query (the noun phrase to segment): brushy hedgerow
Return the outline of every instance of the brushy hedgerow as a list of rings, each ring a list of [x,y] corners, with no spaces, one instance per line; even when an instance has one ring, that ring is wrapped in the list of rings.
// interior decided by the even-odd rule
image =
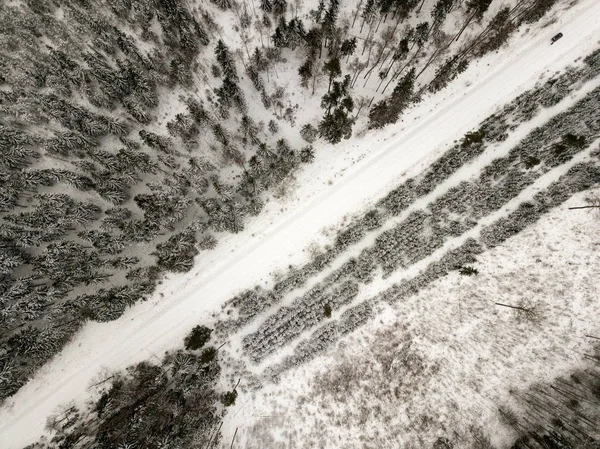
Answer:
[[[271,292],[262,292],[260,296],[250,291],[229,304],[239,309],[239,318],[234,322],[223,323],[226,328],[239,328],[266,309],[280,301],[286,293],[305,284],[306,280],[326,267],[347,248],[361,239],[368,232],[381,226],[389,216],[397,216],[421,196],[428,193],[463,166],[481,154],[491,143],[504,141],[508,130],[515,123],[521,123],[530,119],[542,109],[556,104],[584,82],[594,78],[600,71],[600,49],[587,57],[581,68],[569,68],[557,77],[519,96],[498,113],[485,120],[479,129],[473,132],[477,139],[466,139],[454,146],[433,163],[417,178],[407,180],[377,203],[377,207],[339,232],[333,245],[326,248],[303,267],[294,267],[282,280],[278,281]],[[541,141],[552,145],[553,138],[560,139],[564,135],[574,132],[581,136],[587,135],[590,142],[598,129],[592,112],[598,105],[591,94],[579,104],[527,138],[509,157],[496,159],[485,168],[479,182],[471,183],[464,182],[452,188],[443,197],[427,207],[435,217],[440,217],[438,225],[434,226],[434,237],[441,233],[456,237],[475,225],[475,219],[498,207],[536,179],[543,172],[557,163],[570,159],[581,148],[569,147],[563,153],[550,151],[546,153]],[[368,282],[376,268],[373,259],[376,255],[374,251],[363,252],[359,258],[360,265],[350,261],[331,275],[328,281],[333,282],[351,274],[352,270],[360,270],[361,281]],[[534,157],[547,163],[541,166],[542,172],[533,174],[527,172],[526,160],[538,151],[546,154]],[[468,211],[474,216],[459,221],[448,217],[450,211],[463,214]],[[577,109],[581,111],[576,119],[570,120],[567,116]],[[501,183],[498,189],[491,189],[490,185],[497,183],[499,178]],[[519,157],[523,160],[523,168],[516,163]]]
[[[510,151],[507,156],[495,160],[483,170],[478,178],[463,182],[440,197],[425,209],[414,211],[392,229],[383,232],[377,237],[373,246],[364,250],[367,256],[363,260],[367,263],[366,270],[370,274],[379,266],[383,271],[384,277],[401,268],[406,268],[429,256],[451,238],[456,237],[474,227],[479,219],[497,210],[551,169],[569,160],[586,147],[585,142],[595,140],[600,133],[600,129],[595,126],[586,126],[584,121],[590,111],[600,108],[600,103],[597,97],[600,89],[595,89],[567,111],[558,115],[543,126],[535,130]],[[277,314],[266,320],[256,332],[244,338],[244,348],[254,362],[258,362],[267,354],[274,352],[301,332],[317,325],[321,307],[314,307],[312,314],[305,315],[302,305],[306,299],[300,299],[288,312],[281,315],[282,325],[277,319]],[[324,292],[347,279],[356,280],[341,274],[349,268],[346,264],[326,278],[324,282],[310,290],[303,298],[310,298],[313,292]],[[583,177],[572,169],[569,173],[577,174],[569,181],[561,178],[563,182],[576,182],[577,188],[587,188],[595,182],[592,164],[592,172]],[[541,160],[540,168],[534,170],[527,170],[521,162],[523,154],[536,154]],[[516,232],[530,222],[518,215]],[[494,231],[486,230],[483,235],[483,241],[488,243],[490,238],[485,235],[495,235]],[[511,235],[509,231],[497,232],[500,241]],[[472,261],[456,261],[453,270]],[[481,134],[468,138],[467,142],[479,140]],[[537,213],[529,213],[534,221],[545,209]],[[522,204],[516,213],[533,206]],[[579,132],[577,136],[569,132],[575,129]],[[560,144],[560,153],[555,149]]]
[[[278,315],[281,310],[265,321],[257,331],[245,337],[244,347],[251,360],[258,362],[310,328],[317,326],[322,316],[322,305],[332,297],[327,296],[314,309],[312,315],[305,315],[301,308],[304,301],[317,292],[324,292],[346,281],[370,282],[378,265],[383,269],[384,274],[390,274],[400,267],[407,267],[431,254],[450,238],[459,236],[476,225],[477,219],[497,210],[551,169],[568,160],[585,148],[585,142],[594,140],[599,133],[595,126],[587,127],[580,125],[591,109],[598,106],[594,91],[569,110],[535,131],[535,139],[528,136],[503,158],[497,159],[483,169],[478,178],[463,182],[440,197],[423,210],[414,212],[392,229],[384,232],[376,239],[373,247],[364,249],[359,256],[360,266],[355,259],[351,259],[326,277],[324,281],[313,288],[286,313]],[[415,278],[406,280],[377,297],[377,301],[393,301],[416,293],[424,286],[453,270],[476,261],[474,256],[484,250],[479,243],[470,239],[458,249],[448,253],[439,261],[433,263]],[[595,165],[591,162],[577,165],[548,189],[547,193],[538,193],[535,198],[542,198],[546,194],[556,197],[546,201],[552,208],[577,191],[588,188],[598,182]],[[292,367],[299,361],[307,361],[337,338],[340,330],[335,323],[327,323],[295,348],[294,354],[275,367],[268,368],[269,376],[276,376],[282,371]],[[507,218],[516,221],[514,225],[504,226],[501,221],[482,231],[482,238],[486,245],[492,246],[490,235],[502,241],[539,218],[549,208],[545,207],[532,208],[526,203]],[[521,162],[522,154],[532,153],[539,154],[540,166],[535,170],[527,169]],[[556,143],[564,145],[557,163]],[[577,136],[569,132],[575,128],[581,135]],[[355,320],[355,323],[365,322],[367,318]],[[570,188],[561,187],[565,182]],[[557,195],[562,188],[565,193]]]
[[[431,283],[462,266],[474,263],[477,255],[482,253],[485,249],[497,246],[535,222],[544,214],[561,204],[576,193],[583,191],[600,184],[600,167],[596,161],[578,163],[545,190],[536,194],[533,202],[524,202],[511,214],[482,229],[480,242],[471,238],[466,240],[460,247],[449,251],[439,260],[432,263],[418,275],[394,285],[371,300],[376,303],[381,301],[391,303],[397,302],[417,294]],[[354,325],[364,324],[371,315],[370,300],[346,311],[353,314],[353,321],[341,321],[338,325],[331,323],[317,330],[295,348],[293,354],[277,365],[267,368],[265,375],[276,379],[281,373],[309,360],[325,350],[327,346],[337,341],[345,332],[342,330],[355,329]],[[358,317],[357,313],[364,313],[364,316]]]
[[[247,426],[246,448],[257,448],[265,433],[279,434],[282,428],[289,430],[296,446],[353,448],[366,440],[378,447],[434,448],[441,439],[456,448],[596,448],[600,438],[598,382],[600,378],[599,349],[594,338],[596,334],[598,257],[592,245],[597,227],[596,213],[567,210],[559,205],[578,191],[585,192],[591,185],[600,186],[598,162],[579,163],[542,193],[554,197],[554,209],[541,212],[538,225],[522,214],[512,217],[529,227],[476,259],[481,274],[469,279],[456,273],[404,295],[381,309],[363,329],[336,344],[333,327],[322,327],[313,343],[288,369],[279,364],[264,374],[279,382],[256,394],[255,409],[274,417],[268,426]],[[517,305],[525,298],[544,312],[540,323],[519,319],[521,311],[495,306],[495,302]],[[321,342],[327,354],[293,372],[289,369],[309,361]],[[329,430],[325,433],[310,432],[317,425]],[[580,194],[574,205],[583,203],[584,195]],[[288,422],[302,422],[290,430]]]
[[[280,309],[263,323],[256,332],[243,338],[243,346],[254,362],[259,362],[264,358],[284,346],[304,331],[313,327],[326,318],[323,314],[323,307],[328,306],[334,309],[349,303],[358,295],[358,284],[352,281],[348,281],[338,286],[324,290],[318,287],[310,290],[288,307]]]

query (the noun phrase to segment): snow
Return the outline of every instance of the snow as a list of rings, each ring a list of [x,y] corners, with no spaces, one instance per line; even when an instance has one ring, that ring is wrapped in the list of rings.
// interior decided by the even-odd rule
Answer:
[[[209,320],[225,301],[241,290],[260,282],[269,283],[271,274],[289,265],[306,262],[310,252],[299,250],[313,243],[323,228],[335,226],[348,214],[365,209],[403,180],[404,172],[423,168],[500,106],[534,85],[544,72],[553,73],[592,51],[600,38],[597,19],[600,14],[600,3],[594,0],[583,0],[562,14],[552,26],[512,38],[509,47],[476,62],[447,89],[426,99],[407,114],[401,124],[349,140],[337,146],[323,145],[317,149],[317,161],[297,175],[297,187],[292,197],[280,201],[272,199],[261,216],[248,223],[244,232],[224,237],[215,251],[200,255],[193,271],[184,275],[169,277],[149,301],[131,308],[119,319],[111,323],[89,323],[61,353],[38,372],[35,377],[4,405],[0,412],[0,440],[4,449],[18,448],[34,441],[41,435],[47,417],[62,403],[85,398],[88,385],[101,369],[116,370],[180,346],[184,336],[195,324]],[[566,36],[551,47],[549,39],[560,30]]]
[[[557,167],[542,176],[498,210],[480,219],[473,228],[456,238],[450,240],[429,256],[415,263],[406,269],[397,271],[385,279],[377,278],[371,283],[362,287],[357,297],[347,305],[338,308],[332,315],[333,320],[341,316],[347,311],[385,291],[391,285],[399,285],[401,281],[411,279],[427,268],[432,263],[439,260],[448,252],[459,247],[469,239],[477,239],[482,229],[493,224],[499,219],[516,210],[523,202],[532,200],[536,193],[543,190],[574,166],[580,163],[590,161],[590,152],[597,150],[600,139],[594,142],[584,151],[574,157],[568,162]],[[300,335],[273,356],[265,358],[260,364],[252,366],[247,363],[247,368],[258,375],[268,367],[284,361],[285,357],[291,355],[296,346],[319,329],[312,327]],[[477,167],[482,169],[485,165],[481,163],[486,158],[478,158],[478,163],[466,168]],[[249,333],[257,328],[257,324],[244,328],[244,333]],[[361,248],[365,241],[372,244],[375,237],[361,240]],[[414,201],[413,205],[421,204],[429,195],[418,201]],[[320,327],[326,326],[331,320],[327,320]],[[298,294],[290,295],[289,298],[296,298]],[[598,81],[590,84],[598,85]],[[392,220],[395,224],[400,221]],[[383,229],[388,228],[387,224]]]
[[[566,376],[575,368],[585,368],[584,354],[590,352],[588,335],[597,335],[599,310],[597,277],[600,273],[597,236],[600,226],[597,211],[568,211],[567,207],[583,205],[590,192],[582,192],[541,218],[538,222],[494,249],[479,255],[476,265],[478,276],[465,277],[454,271],[413,296],[387,307],[357,332],[343,339],[325,355],[282,376],[280,383],[268,385],[252,395],[252,400],[240,394],[239,403],[226,417],[223,428],[224,442],[228,443],[237,427],[237,444],[248,449],[267,447],[272,449],[294,447],[350,448],[361,447],[431,447],[437,437],[445,436],[455,441],[455,447],[468,447],[473,425],[482,429],[492,438],[493,447],[507,447],[517,435],[499,423],[498,406],[508,406],[519,412],[519,405],[510,392],[526,390],[531,384],[551,381],[558,376]],[[495,306],[495,302],[518,305],[525,298],[540,307],[542,319],[536,323],[521,321],[514,310]],[[413,368],[411,361],[420,360],[423,370]]]
[[[383,226],[369,233],[357,243],[349,247],[341,254],[327,267],[312,277],[301,287],[286,295],[284,299],[263,312],[259,318],[243,328],[242,332],[246,335],[256,331],[259,326],[282,307],[290,306],[292,301],[307,292],[344,264],[351,257],[357,257],[364,248],[372,247],[377,236],[401,223],[413,212],[421,209],[443,195],[450,189],[468,179],[478,176],[481,170],[494,159],[506,156],[513,147],[534,129],[541,126],[561,111],[571,107],[600,85],[600,79],[595,79],[582,86],[575,92],[556,105],[543,110],[531,120],[518,126],[514,129],[506,140],[489,148],[472,163],[463,166],[445,181],[441,183],[430,193],[416,200],[397,217],[387,220]],[[547,174],[528,189],[528,195],[527,199],[531,199],[538,190],[554,181],[576,163],[580,161],[585,156],[581,155],[568,164],[563,165]],[[452,243],[452,248],[458,247],[468,238],[476,236],[481,228],[487,224],[492,223],[498,218],[517,207],[521,200],[520,195],[518,199],[500,210],[498,214],[494,214],[479,223],[477,227]],[[406,279],[412,276],[414,269],[418,270],[432,262],[430,257],[416,265],[408,271],[401,271],[396,275]],[[362,295],[357,299],[347,306],[338,310],[339,314],[363,301]],[[414,178],[420,173],[412,168],[405,171],[404,176]],[[442,256],[449,248],[445,246],[436,252],[436,256]],[[399,281],[397,277],[387,279],[382,283],[385,285]],[[254,371],[261,371],[265,366],[250,367]],[[282,357],[288,354],[280,352],[277,356]],[[373,293],[374,287],[370,286],[368,290]],[[592,144],[588,150],[594,149],[596,145]],[[235,336],[233,338],[236,347]]]

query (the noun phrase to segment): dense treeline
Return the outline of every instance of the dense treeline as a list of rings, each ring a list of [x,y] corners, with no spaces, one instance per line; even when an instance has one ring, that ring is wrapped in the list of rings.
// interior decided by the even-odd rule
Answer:
[[[87,409],[81,410],[74,407],[69,407],[48,419],[48,428],[54,433],[49,441],[33,444],[28,448],[58,448],[62,449],[94,447],[100,449],[110,449],[118,447],[141,447],[150,449],[167,448],[199,448],[216,447],[221,439],[220,427],[224,411],[217,403],[228,395],[217,392],[217,383],[221,371],[215,349],[210,352],[206,351],[201,354],[181,350],[166,354],[159,364],[140,363],[100,381],[101,395]]]
[[[503,404],[497,409],[503,423],[512,428],[518,436],[511,449],[522,449],[526,448],[537,449],[594,449],[600,446],[600,430],[598,426],[600,419],[600,347],[596,344],[589,353],[585,355],[584,367],[550,381],[536,384],[525,390],[518,390],[514,392],[511,399],[514,404],[509,405]]]
[[[296,153],[282,137],[264,131],[264,125],[250,116],[232,52],[224,41],[213,38],[215,25],[208,11],[190,10],[184,0],[113,0],[96,3],[81,1],[50,2],[29,0],[19,5],[0,5],[0,188],[0,393],[0,399],[15,393],[38,367],[59,350],[86,320],[106,321],[119,317],[127,307],[151,293],[164,271],[182,272],[191,269],[195,255],[216,245],[215,233],[241,231],[245,217],[259,214],[263,206],[263,192],[281,182],[303,162],[310,162],[314,156],[312,147]],[[204,70],[213,60],[223,86],[214,88],[216,99],[201,90],[211,83]],[[234,175],[222,176],[223,167],[232,167]],[[158,113],[167,117],[164,126]]]

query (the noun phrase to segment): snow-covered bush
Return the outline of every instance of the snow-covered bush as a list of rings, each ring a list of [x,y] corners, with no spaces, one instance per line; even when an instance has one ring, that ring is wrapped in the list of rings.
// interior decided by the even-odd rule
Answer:
[[[306,142],[311,143],[312,143],[317,139],[318,135],[318,129],[308,122],[307,124],[303,125],[300,131],[301,136]]]
[[[347,281],[334,288],[326,290],[320,287],[315,287],[299,298],[290,306],[279,310],[276,314],[270,317],[253,333],[243,338],[243,347],[249,354],[253,361],[258,362],[271,353],[283,346],[306,330],[316,325],[324,319],[323,311],[324,307],[328,306],[335,310],[352,301],[358,293],[358,286],[355,282]]]
[[[184,340],[184,345],[187,350],[196,350],[202,348],[210,339],[211,334],[213,330],[203,326],[195,326],[192,330],[186,337]]]

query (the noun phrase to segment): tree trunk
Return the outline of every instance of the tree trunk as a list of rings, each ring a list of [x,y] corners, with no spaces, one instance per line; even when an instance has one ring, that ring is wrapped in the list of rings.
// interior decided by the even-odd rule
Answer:
[[[373,65],[367,72],[363,78],[364,79],[366,80],[364,86],[362,87],[365,87],[368,80],[368,78],[372,72],[376,67],[379,63],[382,57],[389,42],[390,41],[386,42],[377,59],[374,63]]]
[[[364,18],[363,19],[359,33],[361,33],[362,35],[363,28],[366,21]]]
[[[526,312],[530,310],[526,308],[518,306],[514,306],[500,303],[497,303],[496,301],[495,305],[506,307]]]
[[[393,37],[400,22],[398,20],[393,30],[392,31],[392,37],[390,40],[386,41],[384,46],[381,57],[391,40],[393,40]],[[380,69],[384,64],[387,59],[390,55],[391,53],[393,56],[394,51],[393,46],[388,53],[383,59],[379,68]]]
[[[378,30],[382,20],[382,17],[380,13],[380,17],[377,25],[375,31],[376,34]]]
[[[360,8],[362,4],[362,0],[360,0],[357,6],[357,9],[353,19],[352,25],[351,27],[353,28],[357,19],[357,17],[360,11]]]
[[[354,86],[360,74],[365,69],[363,68],[359,69],[357,69],[357,72],[355,77],[351,85],[351,87],[355,87]]]
[[[476,13],[473,13],[467,20],[466,22],[461,29],[455,36],[452,40],[451,43],[458,40],[462,34],[466,29],[474,17],[475,17]]]
[[[439,52],[440,51],[435,51],[429,59],[423,68],[418,73],[415,77],[415,80],[419,78],[419,77],[429,66],[435,59],[438,56]]]
[[[208,443],[206,447],[208,448],[206,449],[211,449],[211,443],[214,437],[218,435],[223,424],[223,422],[222,420],[218,428],[214,433],[209,439]]]
[[[422,44],[421,46],[419,46],[415,52],[407,62],[403,65],[399,71],[396,71],[392,77],[392,80],[398,77],[404,70],[415,58],[418,54],[422,48]],[[409,50],[409,54],[412,49],[414,47],[415,43],[413,41],[413,44]]]
[[[364,102],[362,102],[359,107],[356,113],[354,118],[356,119],[361,111],[365,105]]]
[[[567,209],[572,210],[581,209],[596,208],[600,208],[600,205],[587,205],[589,206],[584,206],[570,207]]]
[[[237,433],[238,429],[237,427],[234,433],[234,436],[233,436],[230,448],[231,449],[233,448],[233,446]]]

